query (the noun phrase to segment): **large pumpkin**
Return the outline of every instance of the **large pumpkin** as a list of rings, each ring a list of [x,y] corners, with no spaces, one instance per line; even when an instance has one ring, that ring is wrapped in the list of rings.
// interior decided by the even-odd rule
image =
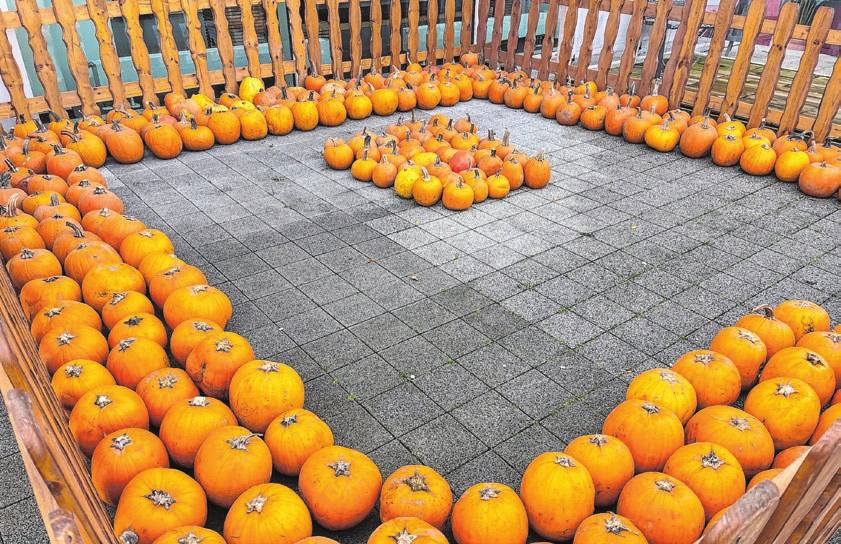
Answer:
[[[43,279],[48,277],[61,275],[62,271],[61,263],[58,260],[51,252],[46,249],[35,249],[23,248],[20,252],[13,257],[5,264],[10,278],[15,287],[21,289],[28,282],[39,279]]]
[[[754,333],[747,329],[740,327],[726,327],[717,334],[710,345],[709,350],[722,354],[731,360],[738,370],[741,378],[741,387],[743,391],[748,389],[756,382],[759,370],[767,358],[767,348],[760,338]]]
[[[240,542],[251,544],[293,544],[312,535],[312,520],[306,506],[296,493],[283,485],[274,483],[267,483],[252,487],[240,495],[231,507],[225,518],[223,534],[228,543]]]
[[[304,463],[314,452],[326,447],[334,445],[333,433],[327,424],[312,412],[302,409],[296,409],[281,413],[271,422],[265,432],[265,441],[271,452],[274,467],[279,473],[289,476],[298,476]]]
[[[634,399],[622,403],[609,414],[605,421],[602,434],[615,436],[628,446],[632,454],[636,473],[661,470],[670,455],[684,444],[684,431],[679,418],[671,411],[648,402]]]
[[[255,360],[247,363],[238,369],[231,380],[229,395],[229,403],[241,425],[256,433],[264,433],[273,419],[282,413],[294,409],[302,408],[304,404],[304,384],[297,372],[292,368],[282,363],[260,360]]]
[[[423,520],[413,517],[398,517],[385,522],[375,529],[369,538],[367,544],[449,544],[446,538],[439,529]]]
[[[299,489],[304,500],[316,521],[322,526],[332,531],[348,529],[357,525],[371,512],[379,497],[382,483],[382,476],[376,465],[365,455],[357,451],[339,446],[330,446],[314,452],[304,464],[299,475]]]
[[[108,336],[109,345],[113,348],[123,340],[130,337],[140,337],[147,338],[154,341],[159,344],[162,348],[166,348],[168,340],[166,329],[163,323],[152,313],[144,313],[146,312],[129,315],[112,326]]]
[[[201,270],[196,267],[189,265],[179,265],[153,277],[149,284],[149,289],[150,297],[157,307],[163,308],[168,297],[174,292],[181,288],[191,286],[202,285],[207,284],[207,279]]]
[[[625,487],[621,493],[617,507],[617,513],[631,520],[643,533],[649,544],[691,544],[702,534],[705,523],[704,507],[699,499],[689,487],[671,476],[657,472],[648,472],[634,477]]]
[[[746,328],[758,336],[766,346],[768,358],[772,357],[775,353],[781,349],[795,345],[796,339],[793,331],[789,325],[775,317],[773,309],[770,306],[764,305],[757,308],[751,313],[741,318],[736,324],[736,326]]]
[[[120,254],[124,261],[134,267],[138,267],[144,258],[150,254],[159,253],[169,254],[174,253],[174,248],[172,243],[168,236],[161,231],[153,229],[145,229],[138,232],[131,234],[125,238],[120,246]]]
[[[400,468],[387,478],[383,485],[380,500],[380,518],[383,522],[408,517],[417,518],[441,530],[449,517],[453,502],[453,496],[449,485],[445,479],[433,469],[420,465],[409,465]]]
[[[48,332],[53,329],[70,326],[74,324],[85,325],[97,330],[101,330],[102,322],[98,314],[89,305],[75,301],[69,300],[54,306],[41,308],[34,316],[31,321],[30,331],[36,343],[39,343]]]
[[[521,499],[510,487],[497,483],[480,483],[468,488],[454,506],[451,518],[452,531],[457,544],[525,544],[528,536],[529,528],[528,515]]]
[[[81,301],[81,290],[79,284],[71,278],[64,276],[50,276],[50,277],[34,280],[24,285],[20,292],[19,298],[25,314],[28,319],[32,319],[35,314],[43,308],[48,307],[52,308],[59,305],[65,301]]]
[[[804,445],[814,432],[819,420],[821,403],[815,390],[805,382],[796,378],[783,377],[760,382],[748,395],[745,404],[745,411],[762,421],[773,439],[775,449],[780,450],[798,445]]]
[[[771,379],[784,377],[789,378],[797,378],[804,381],[814,389],[820,399],[821,407],[829,404],[836,389],[836,381],[834,371],[820,355],[815,352],[803,347],[791,347],[778,351],[767,363],[760,377],[761,382]]]
[[[632,455],[629,449],[622,441],[615,437],[598,434],[578,437],[568,444],[564,452],[580,462],[590,472],[595,488],[595,506],[601,508],[615,504],[623,487],[634,475],[634,463]]]
[[[642,533],[630,519],[612,513],[594,514],[587,518],[579,525],[575,535],[574,544],[649,544]]]
[[[81,397],[74,407],[69,420],[69,427],[81,450],[88,457],[92,456],[96,447],[105,436],[118,430],[135,427],[145,429],[149,428],[148,412],[141,398],[133,390],[117,385],[109,385],[100,387],[90,391]]]
[[[672,366],[672,370],[686,378],[695,390],[698,401],[698,408],[702,409],[712,405],[730,405],[736,401],[741,390],[741,376],[738,369],[730,359],[719,353],[708,350],[694,350],[680,357]]]
[[[151,301],[144,294],[134,291],[114,292],[110,300],[104,305],[101,311],[103,324],[109,329],[114,328],[119,322],[128,317],[139,314],[155,314],[155,309]]]
[[[826,310],[812,302],[804,300],[788,300],[778,305],[774,310],[774,316],[790,326],[794,333],[796,342],[806,334],[817,331],[830,331],[830,317]]]
[[[164,445],[157,436],[147,430],[138,428],[129,428],[116,431],[106,436],[95,449],[91,462],[91,475],[96,490],[102,500],[111,505],[117,505],[124,488],[134,476],[149,468],[169,468],[169,457]]]
[[[527,512],[530,526],[538,534],[547,539],[561,541],[571,540],[579,524],[594,512],[595,488],[589,472],[584,465],[569,455],[555,452],[547,452],[534,459],[527,468],[522,479],[520,495]]]
[[[675,413],[684,425],[695,412],[697,405],[697,396],[691,383],[684,377],[675,371],[662,368],[645,371],[632,380],[626,393],[626,400],[636,399],[650,402],[657,406],[668,409]]]
[[[166,532],[185,525],[204,525],[207,517],[207,501],[205,493],[197,482],[181,471],[167,468],[152,468],[142,472],[133,478],[124,489],[114,520],[115,533],[125,542],[135,542],[139,544],[150,544]],[[125,535],[127,531],[131,536]]]
[[[220,399],[227,399],[231,381],[237,370],[247,362],[256,360],[250,344],[245,338],[237,334],[229,332],[223,332],[208,337],[200,342],[191,352],[186,361],[186,369],[197,386],[203,391],[205,395]]]
[[[686,443],[709,442],[721,445],[734,455],[748,478],[771,466],[774,458],[774,444],[771,435],[760,420],[746,412],[730,406],[712,406],[698,412],[686,425]]]
[[[216,399],[203,397],[195,397],[192,399],[178,402],[168,410],[161,423],[159,434],[174,462],[183,467],[191,469],[194,465],[196,454],[207,436],[217,429],[224,426],[233,426],[237,424],[235,416],[228,406]]]

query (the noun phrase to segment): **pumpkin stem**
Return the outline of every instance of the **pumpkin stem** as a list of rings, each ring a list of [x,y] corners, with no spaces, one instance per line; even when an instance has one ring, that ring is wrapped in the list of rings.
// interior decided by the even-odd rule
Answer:
[[[809,351],[806,356],[807,361],[814,366],[827,366],[827,364],[823,358],[817,353],[812,351]]]
[[[72,364],[65,367],[65,374],[67,378],[77,378],[81,376],[83,372],[83,367],[78,365],[72,365]]]
[[[653,404],[649,402],[645,402],[641,407],[650,415],[654,415],[657,414],[661,411],[660,408]]]
[[[656,480],[655,484],[658,490],[665,491],[670,493],[676,487],[675,483],[669,480]]]
[[[34,258],[35,254],[34,251],[31,250],[27,248],[23,248],[20,253],[21,260],[28,260]]]
[[[700,353],[695,355],[694,362],[706,365],[716,360],[716,357],[711,353]]]
[[[74,238],[81,239],[86,237],[85,233],[79,225],[74,221],[66,221],[65,224],[67,226],[72,230]]]
[[[567,455],[557,455],[554,463],[563,467],[568,468],[573,468],[577,466],[571,457]]]
[[[718,457],[713,449],[711,449],[709,454],[701,457],[701,464],[703,468],[712,468],[715,470],[717,470],[726,464],[723,460]]]
[[[133,443],[130,436],[126,433],[119,436],[112,439],[112,443],[110,447],[117,450],[121,452],[127,447]]]
[[[773,309],[770,305],[762,305],[757,307],[752,310],[752,313],[757,313],[763,315],[764,319],[774,320],[776,319],[774,315]]]
[[[132,344],[136,341],[136,338],[131,337],[123,340],[119,342],[118,347],[119,351],[121,352],[125,351],[130,348]]]
[[[425,476],[421,475],[418,469],[416,469],[415,473],[411,476],[402,480],[402,482],[409,486],[413,492],[421,492],[419,491],[429,492],[431,491],[427,484]]]
[[[246,503],[246,507],[247,509],[246,514],[250,514],[255,512],[259,514],[262,513],[262,510],[265,504],[268,500],[268,497],[261,496],[263,494],[259,494],[254,499]]]
[[[119,540],[121,544],[138,544],[140,541],[139,536],[132,531],[128,530],[119,535]]]
[[[200,537],[191,531],[189,531],[185,536],[178,539],[177,544],[199,544],[206,539]]]
[[[342,459],[338,459],[335,463],[326,465],[330,468],[334,470],[336,477],[343,476],[351,476],[349,469],[352,464],[347,462]]]
[[[244,451],[248,451],[248,446],[251,442],[251,438],[261,436],[256,433],[250,433],[250,434],[237,437],[225,441],[230,444],[232,449]]]
[[[623,531],[631,533],[635,535],[638,534],[623,524],[621,520],[617,517],[615,513],[611,513],[611,518],[605,520],[605,528],[604,526],[606,532],[615,535],[620,535]]]
[[[486,488],[479,490],[480,496],[480,500],[487,501],[491,499],[498,498],[500,490],[494,489],[489,483]]]
[[[98,408],[103,409],[114,402],[106,395],[97,395],[95,399],[94,403]]]
[[[210,401],[206,398],[201,396],[196,396],[188,402],[188,405],[192,407],[206,407],[210,405]]]
[[[168,373],[166,376],[158,378],[159,389],[163,389],[172,388],[179,381],[177,377],[172,373]]]
[[[231,348],[233,348],[233,345],[226,336],[215,343],[215,348],[217,352],[222,352],[229,353]]]
[[[161,490],[152,490],[150,494],[143,497],[151,500],[154,506],[162,507],[166,510],[170,510],[171,506],[177,502],[168,492]]]
[[[589,439],[589,443],[590,443],[601,448],[603,446],[607,444],[609,440],[607,436],[601,434],[592,435]]]
[[[124,300],[129,295],[125,292],[116,292],[114,293],[113,293],[111,301],[109,303],[110,305],[115,306]]]
[[[266,373],[279,372],[279,367],[277,363],[270,361],[265,361],[261,366],[256,369]]]
[[[210,287],[207,285],[195,285],[190,288],[191,290],[191,294],[194,295],[194,296],[207,291]]]
[[[781,395],[787,398],[794,394],[800,393],[794,387],[790,381],[783,383],[779,383],[777,390],[773,393],[776,395]]]
[[[290,416],[284,417],[281,421],[281,425],[285,427],[288,427],[298,422],[297,419],[298,415],[297,413]]]

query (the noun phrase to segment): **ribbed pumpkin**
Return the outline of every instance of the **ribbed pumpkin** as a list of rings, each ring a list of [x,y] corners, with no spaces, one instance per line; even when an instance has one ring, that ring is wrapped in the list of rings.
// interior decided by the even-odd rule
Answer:
[[[740,165],[743,171],[751,175],[762,176],[766,175],[773,171],[777,156],[776,152],[767,144],[760,144],[748,148],[742,155],[740,159]]]
[[[369,538],[367,544],[401,544],[405,543],[422,544],[449,544],[446,538],[439,529],[423,520],[412,517],[398,517],[385,522],[375,529]]]
[[[47,249],[43,240],[36,230],[30,227],[18,225],[5,228],[0,233],[0,254],[6,262],[19,253],[25,248],[34,249]]]
[[[744,411],[728,406],[712,406],[698,412],[686,425],[686,444],[698,442],[710,442],[723,446],[735,456],[748,478],[771,466],[774,458],[774,446],[772,437],[760,420]]]
[[[649,472],[635,477],[624,487],[617,506],[617,513],[631,520],[642,532],[649,544],[691,544],[702,534],[705,523],[704,507],[699,499],[689,487],[671,476],[657,472]]]
[[[813,445],[816,444],[836,421],[841,418],[841,405],[836,404],[830,407],[820,415],[817,426],[812,436],[809,441],[809,445]]]
[[[52,251],[63,265],[65,262],[69,253],[76,249],[84,243],[101,240],[98,236],[91,232],[82,230],[80,226],[69,221],[67,225],[71,227],[72,231],[63,233],[57,237],[53,245]]]
[[[820,355],[833,370],[836,378],[836,387],[841,381],[841,334],[834,332],[822,332],[816,331],[802,336],[797,343],[797,347],[806,348]]]
[[[99,363],[85,359],[76,359],[61,366],[52,377],[51,384],[57,398],[64,408],[71,410],[82,396],[89,391],[107,385],[116,385],[116,381],[107,369]]]
[[[103,336],[98,330],[86,325],[78,324],[70,324],[52,329],[45,334],[39,344],[39,355],[44,362],[48,371],[52,376],[63,364],[76,359],[89,359],[103,364],[108,356],[108,349],[107,342]]]
[[[228,512],[225,519],[223,535],[228,543],[239,542],[253,544],[294,544],[312,535],[312,520],[305,504],[295,492],[281,484],[267,483],[250,488],[238,497]]]
[[[535,532],[544,538],[560,541],[571,540],[579,524],[594,512],[595,488],[589,472],[584,465],[569,455],[557,452],[547,452],[534,459],[524,473],[521,484],[520,495],[527,512],[530,525]]]
[[[818,353],[802,347],[790,347],[779,351],[769,360],[762,372],[760,382],[775,378],[797,378],[807,383],[817,393],[822,407],[829,404],[836,389],[835,372]]]
[[[95,268],[106,265],[117,265],[122,264],[122,260],[119,255],[111,246],[104,242],[100,241],[84,241],[68,254],[64,262],[65,273],[75,281],[81,284],[88,273]]]
[[[661,470],[669,456],[684,444],[684,431],[679,418],[668,409],[660,408],[650,402],[633,399],[622,403],[609,414],[605,421],[602,434],[618,437],[630,450],[633,457],[636,473]]]
[[[101,330],[102,324],[100,317],[91,307],[83,303],[74,301],[66,301],[56,306],[43,308],[35,314],[31,321],[30,331],[36,343],[39,343],[50,330],[75,324],[88,326],[96,330]]]
[[[35,249],[23,248],[20,252],[13,257],[6,263],[6,267],[13,284],[19,289],[32,280],[43,279],[52,276],[62,275],[62,266],[56,257],[49,251],[45,249]]]
[[[236,426],[226,426],[215,430],[209,434],[197,452],[194,467],[195,476],[206,492],[210,501],[223,508],[230,508],[240,494],[253,486],[268,483],[272,473],[271,453],[266,445],[257,435],[242,427]]]
[[[96,187],[92,190],[81,194],[77,203],[79,213],[83,216],[95,211],[107,208],[119,213],[124,213],[124,205],[121,199],[116,195],[108,190],[104,187]]]
[[[168,339],[165,327],[161,321],[152,313],[138,313],[122,319],[112,327],[108,337],[109,345],[113,348],[117,346],[122,340],[131,337],[141,337],[148,338],[159,344],[162,348],[166,348]]]
[[[634,475],[634,462],[629,448],[618,438],[598,434],[579,437],[575,439],[565,448],[564,452],[580,462],[590,472],[595,488],[595,506],[601,508],[615,504],[623,487]]]
[[[806,334],[817,331],[830,331],[830,317],[826,310],[812,302],[804,300],[788,300],[778,305],[774,310],[774,317],[790,326],[795,336],[795,341],[799,341]]]
[[[65,276],[51,276],[28,282],[20,291],[19,299],[25,314],[29,320],[40,310],[47,307],[55,307],[66,301],[81,301],[81,290],[79,284],[72,279]]]
[[[184,370],[172,368],[165,368],[152,372],[144,377],[136,387],[136,392],[140,395],[148,409],[152,425],[159,428],[164,418],[171,407],[183,401],[191,399],[199,395],[198,389]]]
[[[626,400],[636,399],[650,402],[657,406],[668,409],[676,414],[684,426],[695,412],[697,407],[697,396],[691,383],[684,377],[675,371],[663,368],[647,370],[637,376],[630,384],[626,393]]]
[[[185,468],[192,468],[199,448],[209,434],[220,427],[237,425],[236,418],[228,406],[216,399],[198,396],[191,399],[178,402],[168,410],[161,424],[159,434],[174,462]]]
[[[503,484],[495,483],[479,483],[467,489],[454,506],[451,518],[452,531],[457,544],[525,544],[528,536],[529,528],[528,515],[522,501],[515,491]]]
[[[233,308],[230,299],[219,289],[203,284],[198,284],[177,289],[170,294],[163,306],[163,312],[165,320],[171,329],[176,329],[182,322],[194,319],[200,319],[218,324],[220,328],[224,328],[232,316]]]
[[[804,445],[814,432],[819,420],[821,403],[817,394],[808,384],[799,379],[783,377],[760,382],[749,393],[745,402],[745,411],[762,421],[773,439],[775,449],[780,450],[799,445]]]
[[[753,312],[741,318],[736,324],[737,327],[742,327],[748,329],[759,337],[765,345],[767,350],[767,357],[770,359],[778,350],[788,347],[794,346],[796,342],[794,333],[790,326],[775,317],[773,309],[769,305],[765,305],[755,308]]]
[[[364,454],[351,449],[339,446],[330,446],[314,452],[304,464],[299,475],[299,490],[314,519],[322,526],[332,531],[348,529],[357,525],[371,512],[379,497],[382,483],[382,476],[376,465]]]
[[[107,357],[106,368],[111,372],[118,384],[128,387],[134,390],[145,376],[154,371],[169,367],[169,359],[163,348],[155,341],[142,337],[129,337],[120,341],[110,352]]]
[[[587,518],[580,524],[575,534],[574,544],[649,544],[642,533],[630,519],[612,513],[594,514]]]
[[[726,327],[717,334],[710,345],[709,350],[722,354],[731,360],[738,370],[741,377],[741,387],[743,391],[748,389],[756,382],[760,367],[764,364],[767,358],[767,348],[760,338],[754,333],[747,329],[740,327]]]
[[[149,289],[150,297],[157,307],[163,308],[167,298],[174,292],[184,287],[207,284],[207,279],[201,270],[196,267],[189,265],[180,265],[170,269],[153,277],[149,284]]]
[[[238,369],[246,363],[255,359],[251,346],[246,339],[237,334],[229,332],[222,332],[209,337],[197,344],[188,357],[186,363],[186,369],[197,386],[202,390],[205,395],[220,399],[227,399],[231,380]]]
[[[296,409],[283,412],[270,423],[265,433],[265,441],[271,452],[274,467],[279,473],[289,476],[298,476],[304,463],[311,454],[325,447],[334,445],[333,433],[327,424],[311,412],[303,409]]]
[[[189,319],[180,323],[173,331],[171,337],[170,350],[177,363],[183,367],[186,365],[187,358],[196,345],[207,337],[217,333],[223,332],[223,328],[214,322],[209,320],[197,319]]]
[[[167,235],[159,230],[151,229],[145,229],[138,232],[131,234],[124,239],[120,247],[120,254],[125,262],[137,268],[145,257],[154,253],[161,253],[170,254],[174,253],[174,248],[171,241]]]
[[[135,268],[123,263],[100,265],[90,270],[84,277],[82,284],[82,292],[85,302],[99,312],[113,297],[114,293],[130,291],[136,291],[142,294],[146,293],[146,283],[142,276]]]
[[[297,372],[289,366],[282,363],[262,360],[253,360],[242,365],[235,373],[231,379],[229,393],[229,403],[241,425],[256,433],[264,433],[270,424],[278,415],[289,410],[302,408],[304,403],[304,384]]]
[[[131,428],[116,431],[105,437],[95,449],[91,462],[91,474],[95,489],[103,501],[113,506],[117,505],[124,489],[131,479],[142,471],[152,468],[169,468],[169,458],[165,446],[157,436],[145,429]]]
[[[772,465],[772,468],[779,469],[783,469],[791,465],[795,461],[810,450],[810,446],[800,445],[802,446],[794,446],[784,449],[777,454]]]
[[[147,256],[142,260],[137,268],[141,273],[148,284],[155,276],[177,266],[181,266],[186,264],[183,260],[179,259],[175,254],[158,253],[154,253]]]
[[[739,371],[735,364],[722,354],[708,350],[694,350],[680,357],[672,366],[672,370],[687,379],[696,392],[698,403],[698,408],[702,409],[712,405],[729,405],[734,403],[737,399],[741,390],[742,381]]]
[[[108,329],[112,329],[123,320],[134,315],[143,314],[154,314],[155,309],[151,301],[144,294],[134,291],[114,292],[110,300],[104,305],[101,311],[103,323]]]
[[[166,468],[153,468],[142,472],[133,478],[124,489],[114,520],[115,533],[125,542],[135,542],[139,544],[152,544],[155,540],[168,531],[186,525],[204,525],[207,518],[207,498],[200,485],[186,474],[178,470]],[[131,536],[123,536],[126,531],[134,534]],[[137,540],[133,539],[136,534]]]
[[[153,544],[227,544],[224,538],[216,532],[197,525],[188,525],[173,529],[164,533],[153,542]]]
[[[382,522],[408,517],[420,519],[441,531],[448,518],[453,504],[453,496],[449,485],[445,479],[433,469],[420,465],[408,465],[400,468],[387,478],[382,487],[380,498],[380,518]]]
[[[76,404],[71,413],[69,420],[69,427],[81,450],[88,457],[92,456],[97,445],[106,435],[119,430],[129,428],[140,428],[148,430],[149,426],[148,412],[141,398],[133,390],[117,385],[107,385],[92,390],[82,396]]]

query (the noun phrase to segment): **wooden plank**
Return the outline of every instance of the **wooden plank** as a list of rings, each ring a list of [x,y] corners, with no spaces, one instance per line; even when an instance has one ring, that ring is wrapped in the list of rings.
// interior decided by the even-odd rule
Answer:
[[[779,492],[776,485],[770,479],[760,483],[743,496],[728,509],[719,521],[708,530],[695,544],[714,544],[736,542],[743,544],[749,544],[753,543],[765,523],[773,513],[780,499]]]
[[[577,81],[581,81],[585,80],[587,71],[592,58],[592,46],[599,23],[600,0],[590,0],[583,32],[583,41],[579,53],[577,63],[578,69],[575,77]]]
[[[653,80],[656,75],[660,61],[660,56],[665,40],[667,19],[672,6],[672,0],[658,0],[657,5],[656,14],[649,40],[647,53],[644,61],[640,78],[641,82],[640,93],[644,87],[650,92],[653,87]]]
[[[758,126],[762,118],[766,117],[769,103],[777,84],[780,73],[782,62],[785,56],[785,50],[790,39],[799,11],[799,5],[792,2],[784,4],[781,9],[773,39],[756,93],[748,124],[748,128]]]
[[[832,516],[841,501],[841,474],[836,474],[828,486],[824,489],[819,498],[807,514],[799,523],[796,529],[792,534],[790,538],[792,542],[811,542],[814,537],[821,530],[823,522]]]
[[[627,90],[630,84],[630,78],[635,62],[636,51],[640,40],[643,20],[643,16],[647,6],[647,0],[629,0],[633,9],[630,22],[626,32],[626,44],[620,64],[619,74],[616,86],[616,90],[621,94],[625,90]],[[629,2],[625,1],[624,6],[628,6]]]
[[[472,35],[473,0],[462,0],[461,26],[460,45],[463,50],[466,50],[471,45],[473,40]]]
[[[833,120],[841,106],[841,57],[835,63],[832,74],[823,95],[816,119],[813,128],[816,140],[823,141],[831,131],[833,126]]]
[[[209,97],[210,99],[215,100],[215,93],[211,85],[207,57],[206,45],[202,33],[202,26],[201,21],[198,16],[197,0],[182,0],[182,8],[184,12],[191,56],[196,70],[196,77],[199,82],[199,93]]]
[[[700,77],[699,88],[692,116],[703,114],[708,103],[711,90],[716,78],[726,39],[737,4],[737,0],[723,0],[719,6],[714,30],[706,60]],[[675,101],[670,101],[670,105],[676,103],[673,109],[679,106],[680,97]],[[681,88],[680,92],[682,95],[685,88]]]
[[[286,0],[286,4],[290,29],[290,42],[292,47],[298,81],[302,86],[306,73],[307,60],[306,57],[305,44],[302,20],[300,16],[300,0]],[[316,64],[321,62],[319,58]]]
[[[152,8],[157,21],[157,28],[160,39],[160,43],[161,57],[166,67],[169,81],[172,87],[173,92],[181,95],[185,94],[183,86],[179,52],[174,39],[170,17],[169,4],[163,0],[151,0]]]
[[[456,9],[455,0],[446,0],[445,12],[444,50],[445,48],[444,61],[447,62],[453,62],[453,51],[455,43],[455,19]]]
[[[31,48],[38,78],[44,89],[44,96],[51,109],[57,112],[60,117],[67,118],[68,116],[62,104],[55,65],[48,50],[48,46],[42,30],[42,26],[36,0],[17,0],[18,13],[28,36],[28,42]]]
[[[8,39],[6,22],[5,18],[0,19],[0,79],[10,95],[12,109],[4,117],[13,117],[24,116],[28,118],[31,114],[29,107],[30,103],[25,93],[23,82],[23,76],[17,63],[14,58],[11,45]]]
[[[419,0],[409,0],[408,11],[409,32],[408,33],[408,56],[410,60],[410,63],[418,62],[419,36]]]
[[[841,530],[841,501],[839,501],[834,504],[830,514],[823,520],[822,520],[813,537],[811,542],[814,544],[822,544],[829,541],[840,528]]]
[[[96,38],[99,45],[99,53],[101,66],[108,80],[113,100],[113,106],[128,105],[123,86],[120,62],[114,43],[109,23],[108,6],[105,0],[86,0],[87,7],[90,19],[94,25]]]
[[[695,57],[695,47],[697,43],[698,33],[707,4],[706,0],[697,0],[689,5],[689,9],[683,9],[681,19],[673,43],[671,55],[662,75],[661,94],[670,97],[670,108],[675,109],[679,106]],[[727,9],[732,13],[735,6],[735,0],[721,0],[725,5],[728,1],[732,6],[719,6],[719,13],[723,9]]]
[[[537,29],[540,13],[540,2],[537,0],[529,0],[530,2],[528,19],[527,32],[524,45],[524,52],[523,57],[522,70],[528,74],[531,74],[532,68],[533,57],[536,44]]]
[[[515,57],[519,41],[519,30],[522,14],[522,0],[512,0],[509,24],[509,33],[507,39],[505,65],[507,71],[513,71],[515,67]]]
[[[390,56],[393,58],[399,58],[402,52],[402,5],[401,0],[392,0],[390,10],[390,25],[391,29],[390,50]],[[402,68],[402,66],[397,66],[398,68]]]
[[[371,1],[370,8],[371,34],[371,43],[370,48],[375,70],[378,72],[383,72],[382,61],[382,8],[380,0]]]
[[[58,22],[62,29],[62,38],[66,46],[68,67],[75,82],[77,91],[82,105],[82,114],[87,115],[97,115],[101,112],[94,99],[90,79],[90,71],[87,58],[81,44],[81,40],[76,25],[75,13],[72,0],[53,0],[52,4]]]
[[[823,47],[834,17],[834,9],[827,7],[822,7],[817,10],[813,19],[810,32],[806,42],[806,48],[802,56],[798,70],[791,85],[787,102],[778,130],[778,134],[791,131],[796,124],[797,119],[809,93],[820,53]]]
[[[436,59],[437,46],[438,36],[437,32],[438,10],[438,0],[428,0],[427,7],[427,35],[426,37],[428,58]]]
[[[319,21],[315,3],[310,1],[305,0],[305,22],[307,38],[307,53],[311,64],[318,75],[321,75],[321,64],[322,54],[319,37]]]
[[[351,74],[356,74],[361,70],[362,54],[361,31],[362,26],[360,0],[350,0],[349,12],[350,30],[351,64]]]
[[[259,55],[259,44],[255,26],[255,21],[252,10],[252,5],[250,0],[238,0],[238,5],[240,8],[243,33],[243,45],[246,55],[249,72],[251,76],[262,80],[262,74]]]
[[[567,11],[564,25],[562,38],[559,38],[560,42],[558,56],[558,68],[556,74],[556,81],[565,81],[569,74],[569,64],[571,57],[572,47],[576,30],[578,15],[578,9],[580,5],[580,0],[569,0],[567,6]]]
[[[160,104],[155,92],[148,51],[143,38],[143,33],[139,19],[140,15],[137,2],[130,0],[120,0],[122,15],[125,21],[127,33],[130,42],[132,62],[137,72],[139,85],[142,90],[142,100],[144,104],[151,102],[156,105]]]
[[[334,75],[339,74],[335,79],[344,79],[344,74],[340,73],[343,60],[342,35],[340,21],[339,4],[339,0],[327,0],[329,31],[329,38],[332,72]],[[350,77],[355,77],[357,73],[352,73]]]
[[[479,0],[478,9],[478,17],[477,22],[475,51],[477,51],[480,55],[484,55],[487,35],[487,25],[490,12],[490,0]]]
[[[271,59],[272,69],[272,73],[275,79],[275,85],[280,85],[285,84],[284,54],[283,43],[279,28],[278,7],[278,0],[262,0],[266,19],[268,51]]]
[[[499,52],[502,40],[505,5],[505,0],[495,0],[494,13],[494,24],[492,32],[490,53],[488,58],[491,69],[495,69],[499,68]]]
[[[544,27],[544,40],[541,49],[541,57],[538,70],[538,78],[544,80],[548,78],[550,62],[556,40],[556,35],[558,22],[559,0],[550,0]]]
[[[595,82],[599,89],[603,89],[606,87],[607,75],[612,65],[614,53],[615,44],[618,34],[620,19],[620,14],[625,0],[611,0],[610,3],[609,13],[604,32],[604,43],[599,57],[598,72]]]
[[[725,114],[734,117],[738,105],[739,99],[747,77],[755,47],[755,41],[762,27],[765,13],[767,0],[753,0],[750,5],[743,29],[742,39],[731,72],[724,99],[719,108],[721,113],[719,121],[723,120]]]
[[[52,532],[53,536],[59,544],[71,544],[83,542],[81,533],[75,517],[70,511],[61,509],[50,511],[48,527]]]
[[[225,85],[225,93],[238,94],[239,88],[237,81],[236,70],[234,62],[234,53],[232,41],[230,36],[227,18],[225,12],[225,5],[224,0],[210,0],[210,5],[213,11],[214,22],[217,30],[216,39],[216,45],[222,66],[222,71],[224,75]]]

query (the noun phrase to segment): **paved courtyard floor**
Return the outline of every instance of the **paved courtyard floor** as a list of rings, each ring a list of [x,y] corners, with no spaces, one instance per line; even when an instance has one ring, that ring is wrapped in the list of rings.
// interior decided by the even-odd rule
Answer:
[[[130,213],[171,236],[179,256],[198,267],[233,300],[235,311],[229,329],[248,337],[258,356],[292,365],[306,381],[306,406],[330,424],[338,444],[367,452],[386,476],[404,464],[425,463],[445,475],[457,496],[474,483],[493,480],[518,488],[521,473],[538,453],[561,449],[576,436],[598,432],[605,416],[623,399],[628,382],[644,369],[671,365],[684,352],[707,347],[716,333],[758,305],[802,297],[824,305],[836,323],[841,317],[841,209],[837,200],[806,198],[795,186],[672,154],[661,154],[615,137],[559,124],[479,100],[444,111],[455,118],[469,113],[481,129],[510,130],[513,144],[531,154],[545,148],[553,169],[552,182],[542,190],[519,189],[504,200],[483,202],[462,213],[424,207],[325,167],[319,151],[327,137],[347,138],[365,126],[380,131],[397,118],[379,118],[193,153],[166,162],[148,158],[138,165],[107,164],[108,180]],[[45,539],[6,416],[0,417],[0,543],[38,543]],[[364,543],[379,519],[373,514],[358,528],[338,537],[343,544]]]

